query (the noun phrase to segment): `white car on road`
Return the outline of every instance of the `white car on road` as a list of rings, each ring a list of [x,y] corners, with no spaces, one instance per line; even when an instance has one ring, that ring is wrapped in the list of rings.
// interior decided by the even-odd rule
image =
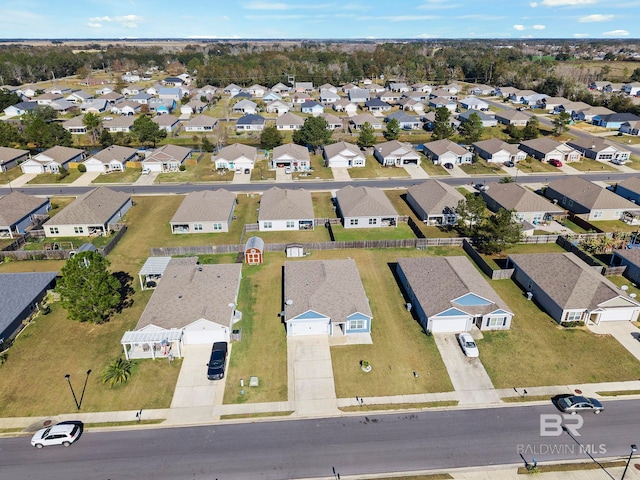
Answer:
[[[479,357],[479,352],[476,344],[472,337],[469,333],[461,333],[458,337],[459,343],[463,351],[467,357]]]
[[[62,423],[46,428],[40,430],[35,433],[31,440],[32,447],[43,448],[44,446],[57,445],[69,446],[78,439],[82,431],[81,423],[77,422],[70,422],[66,423]]]

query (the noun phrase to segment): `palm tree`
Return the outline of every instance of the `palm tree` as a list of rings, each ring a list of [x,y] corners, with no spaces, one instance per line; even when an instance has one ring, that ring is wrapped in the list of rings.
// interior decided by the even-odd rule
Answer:
[[[103,383],[109,383],[111,388],[112,387],[117,384],[123,384],[127,382],[131,376],[133,363],[131,361],[118,358],[110,363],[102,372],[102,377]]]

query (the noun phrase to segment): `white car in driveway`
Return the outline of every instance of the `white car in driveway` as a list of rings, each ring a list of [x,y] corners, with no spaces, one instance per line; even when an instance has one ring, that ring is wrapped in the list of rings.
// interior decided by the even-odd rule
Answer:
[[[58,445],[69,446],[78,439],[82,431],[81,423],[77,422],[69,422],[67,423],[62,423],[37,431],[33,436],[31,440],[31,445],[41,449],[45,446]]]
[[[472,336],[468,333],[461,333],[458,337],[458,341],[463,351],[467,357],[479,357],[479,352],[476,344]]]

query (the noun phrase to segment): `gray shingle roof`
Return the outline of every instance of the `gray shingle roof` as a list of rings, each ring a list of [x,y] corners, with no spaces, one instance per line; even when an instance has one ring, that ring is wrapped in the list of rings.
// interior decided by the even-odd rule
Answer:
[[[457,155],[464,155],[469,153],[465,148],[448,139],[443,139],[435,141],[426,143],[423,146],[424,150],[427,150],[438,156],[440,156],[450,151]]]
[[[615,297],[625,295],[614,284],[593,269],[588,267],[585,263],[573,254],[568,253],[536,254],[523,254],[509,255],[509,259],[530,278],[558,305],[564,309],[594,309],[600,304]]]
[[[171,220],[171,223],[212,222],[226,222],[229,218],[235,204],[236,198],[235,194],[223,189],[194,192],[188,193]]]
[[[105,164],[109,164],[113,160],[117,160],[123,162],[127,161],[131,159],[137,154],[137,150],[133,148],[115,145],[112,145],[98,152],[91,157],[100,161]]]
[[[22,156],[30,152],[27,150],[23,150],[0,146],[0,164],[7,163],[21,157]]]
[[[106,187],[99,187],[80,196],[45,224],[48,226],[63,225],[104,225],[130,198],[130,194],[112,190]]]
[[[488,185],[489,189],[481,193],[488,199],[487,204],[493,210],[491,199],[500,207],[510,210],[514,210],[518,212],[556,212],[563,213],[562,209],[528,189],[516,183],[504,183],[490,182]]]
[[[358,155],[364,157],[364,155],[357,145],[351,143],[343,142],[340,142],[332,144],[326,145],[324,147],[325,156],[328,158],[331,158],[343,151],[347,150],[351,152],[355,155]]]
[[[237,301],[237,293],[241,276],[241,264],[197,265],[197,257],[173,258],[169,263],[159,283],[136,326],[136,330],[151,324],[165,329],[182,328],[202,318],[231,328],[233,309],[228,305]]]
[[[587,180],[576,176],[567,176],[548,183],[548,188],[555,191],[581,205],[591,210],[601,209],[637,210],[638,206],[622,197]]]
[[[408,281],[411,288],[427,316],[432,316],[454,307],[469,313],[486,314],[499,308],[508,311],[506,306],[497,294],[471,263],[467,257],[461,256],[442,257],[398,258],[398,264]],[[469,293],[473,293],[493,302],[479,311],[478,307],[471,308],[455,304],[453,300]]]
[[[63,164],[81,154],[84,153],[84,150],[62,146],[55,146],[42,152],[31,158],[34,160],[48,162],[48,160],[44,159],[41,160],[42,157],[47,157],[51,159],[60,164]]]
[[[517,145],[509,144],[497,138],[493,138],[481,141],[473,143],[473,146],[481,150],[493,155],[502,150],[508,151],[510,153],[514,155],[521,151],[520,150]]]
[[[2,300],[2,308],[0,308],[0,336],[25,308],[29,306],[57,276],[57,272],[30,272],[26,273],[4,273],[0,274],[0,297]],[[15,332],[5,332],[10,335]]]
[[[427,214],[440,215],[447,209],[455,210],[459,201],[464,200],[464,196],[453,187],[432,179],[430,179],[418,185],[413,186],[408,189],[407,195],[413,198],[416,204],[420,206]]]
[[[295,190],[273,187],[263,193],[260,203],[259,221],[305,219],[314,219],[314,214],[313,205],[310,192],[302,189]]]
[[[15,191],[1,198],[0,199],[0,226],[11,226],[49,202],[49,198],[41,198]]]
[[[256,160],[257,154],[257,148],[252,146],[236,143],[227,146],[221,149],[218,153],[217,158],[232,161],[244,156],[250,159]]]
[[[336,199],[343,217],[362,217],[385,216],[397,216],[398,214],[383,190],[369,187],[354,187],[349,185],[340,189],[336,193]]]
[[[284,293],[285,301],[291,300],[292,304],[285,307],[285,321],[310,310],[323,314],[331,318],[333,322],[345,320],[347,316],[357,312],[373,317],[354,259],[340,260],[288,261],[284,263]]]
[[[286,143],[288,144],[281,145],[274,148],[272,158],[277,159],[284,155],[288,155],[294,159],[301,161],[310,161],[309,151],[306,147],[299,145],[291,143]]]
[[[630,177],[618,183],[619,186],[623,187],[628,190],[635,193],[640,193],[640,177]]]

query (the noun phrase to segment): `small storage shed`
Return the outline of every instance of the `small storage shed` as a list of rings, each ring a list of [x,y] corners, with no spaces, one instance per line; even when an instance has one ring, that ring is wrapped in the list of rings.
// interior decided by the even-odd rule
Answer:
[[[304,250],[302,245],[298,244],[290,244],[286,246],[286,257],[288,258],[303,257],[304,255]]]
[[[254,236],[249,238],[245,246],[244,256],[245,258],[245,263],[249,265],[263,264],[264,241],[260,237]]]

